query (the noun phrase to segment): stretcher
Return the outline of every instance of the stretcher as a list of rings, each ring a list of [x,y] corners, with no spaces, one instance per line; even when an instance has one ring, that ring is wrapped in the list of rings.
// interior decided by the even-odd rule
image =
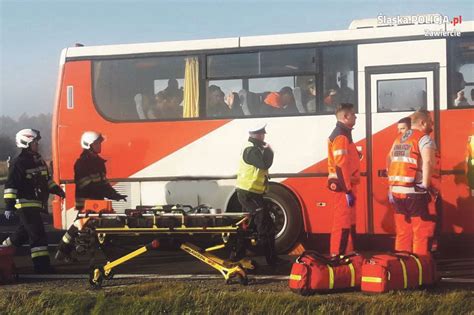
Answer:
[[[180,205],[166,205],[164,206],[141,206],[134,209],[128,209],[122,214],[114,213],[109,206],[101,210],[87,210],[79,213],[74,224],[78,227],[79,232],[74,241],[77,255],[83,254],[98,247],[106,255],[107,263],[103,265],[92,265],[89,274],[89,282],[93,288],[100,288],[104,279],[109,280],[114,276],[114,268],[147,252],[160,248],[160,240],[169,239],[178,240],[180,244],[180,249],[220,272],[228,284],[234,279],[245,286],[248,282],[247,272],[255,268],[254,262],[246,258],[236,262],[220,258],[211,252],[232,246],[239,240],[256,244],[256,235],[248,229],[248,222],[249,218],[247,213],[226,213],[220,214],[208,206],[193,207]],[[153,239],[145,245],[116,259],[107,259],[106,248],[112,244],[111,240],[118,238],[127,239],[137,238],[143,236]],[[210,247],[202,248],[193,243],[201,236],[210,236],[211,240],[218,243]]]

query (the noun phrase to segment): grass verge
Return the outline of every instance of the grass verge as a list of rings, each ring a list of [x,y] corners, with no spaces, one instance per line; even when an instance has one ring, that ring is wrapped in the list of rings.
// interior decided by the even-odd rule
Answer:
[[[156,282],[107,288],[99,291],[65,289],[29,290],[6,290],[0,297],[0,313],[13,314],[115,314],[209,314],[394,314],[473,314],[474,306],[474,294],[472,290],[455,289],[449,290],[439,288],[425,291],[400,291],[377,295],[368,295],[358,292],[301,297],[288,291],[283,284],[277,292],[268,286],[242,287],[238,285],[226,286],[216,282],[196,281],[181,282],[177,281]]]

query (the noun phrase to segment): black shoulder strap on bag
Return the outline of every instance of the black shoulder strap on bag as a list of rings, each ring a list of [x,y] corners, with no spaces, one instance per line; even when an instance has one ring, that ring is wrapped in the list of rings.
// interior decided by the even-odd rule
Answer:
[[[296,262],[301,262],[301,258],[306,257],[304,256],[309,256],[315,259],[316,260],[321,262],[325,264],[331,264],[331,261],[325,256],[316,251],[312,250],[306,250],[297,258]]]

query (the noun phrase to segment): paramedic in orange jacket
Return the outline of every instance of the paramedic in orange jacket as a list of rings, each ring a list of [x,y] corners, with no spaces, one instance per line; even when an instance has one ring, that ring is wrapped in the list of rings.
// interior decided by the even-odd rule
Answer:
[[[337,107],[336,112],[337,124],[328,140],[328,187],[333,193],[334,200],[333,221],[330,239],[330,253],[332,256],[350,252],[354,250],[353,242],[356,235],[356,202],[357,186],[360,180],[359,165],[360,163],[359,154],[353,141],[351,132],[356,122],[356,117],[353,104],[343,103]]]
[[[433,130],[433,122],[429,112],[421,110],[414,113],[411,117],[412,129],[397,136],[390,152],[390,164],[388,172],[390,189],[389,197],[395,208],[395,219],[396,231],[395,250],[412,252],[421,255],[429,254],[429,242],[434,232],[435,223],[430,217],[428,207],[431,198],[429,192],[432,188],[432,176],[436,161],[435,155],[436,145],[429,135]]]

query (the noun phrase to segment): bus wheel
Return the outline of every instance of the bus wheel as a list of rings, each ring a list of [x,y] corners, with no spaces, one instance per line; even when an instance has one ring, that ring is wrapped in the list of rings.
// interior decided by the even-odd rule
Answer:
[[[278,253],[287,253],[297,241],[301,233],[303,222],[301,210],[299,203],[296,199],[287,189],[280,185],[271,184],[268,192],[264,197],[271,216],[275,223],[275,235],[276,241],[275,245]]]

